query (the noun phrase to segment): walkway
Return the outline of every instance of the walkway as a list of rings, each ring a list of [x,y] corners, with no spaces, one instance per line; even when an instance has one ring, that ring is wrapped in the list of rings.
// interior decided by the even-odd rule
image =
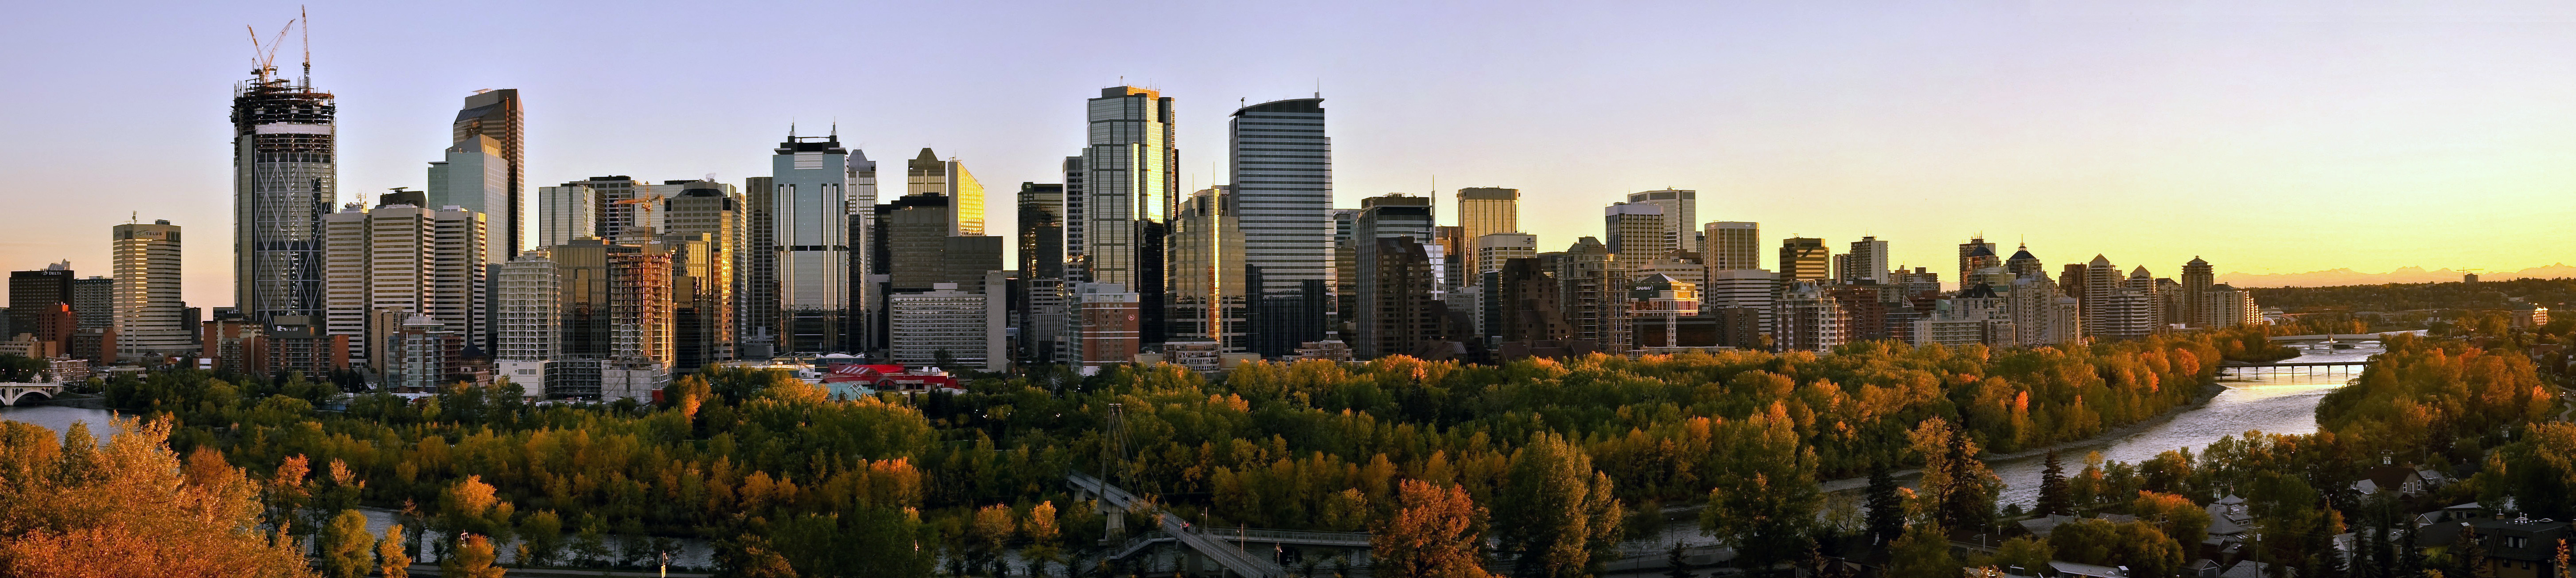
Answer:
[[[1162,531],[1184,545],[1204,555],[1234,575],[1246,578],[1285,578],[1286,570],[1268,557],[1251,554],[1224,540],[1219,536],[1203,532],[1191,527],[1176,516],[1161,516]],[[1080,488],[1094,493],[1113,506],[1124,509],[1141,500],[1129,492],[1083,473],[1073,472],[1067,475],[1068,482]],[[1132,547],[1124,549],[1132,552],[1136,548]]]

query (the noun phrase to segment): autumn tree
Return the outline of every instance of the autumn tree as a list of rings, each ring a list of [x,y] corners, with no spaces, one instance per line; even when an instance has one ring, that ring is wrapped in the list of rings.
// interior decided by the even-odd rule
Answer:
[[[338,578],[359,578],[375,570],[375,537],[366,531],[366,517],[356,509],[341,510],[326,527],[322,543],[323,569],[331,576]]]
[[[1768,412],[1727,427],[1739,434],[1723,444],[1733,456],[1710,492],[1700,520],[1703,530],[1738,552],[1738,564],[1749,570],[1760,571],[1776,564],[1794,561],[1805,551],[1822,499],[1815,478],[1816,458],[1812,449],[1800,447],[1792,421],[1781,404],[1773,404]]]
[[[474,534],[465,534],[450,555],[441,559],[439,565],[441,577],[452,576],[466,578],[502,578],[505,570],[494,565],[496,561],[495,549],[486,536]]]
[[[384,535],[376,543],[375,560],[379,567],[378,574],[386,578],[408,578],[408,569],[412,562],[410,555],[404,548],[404,527],[398,523],[388,527]]]
[[[119,417],[117,432],[104,448],[76,447],[90,443],[83,435],[71,449],[58,446],[52,431],[24,423],[0,422],[0,575],[18,577],[201,576],[312,577],[304,553],[277,533],[262,531],[262,486],[209,450],[197,453],[184,463],[167,445],[173,422],[166,416],[148,421]]]
[[[1418,480],[1403,480],[1399,489],[1394,512],[1372,528],[1371,541],[1376,573],[1393,578],[1482,578],[1488,576],[1481,563],[1483,542],[1480,533],[1484,511],[1474,505],[1464,490],[1455,486],[1438,486]]]
[[[1614,496],[1611,479],[1592,468],[1589,456],[1557,434],[1541,433],[1511,457],[1495,514],[1502,551],[1512,558],[1521,576],[1556,578],[1594,575],[1619,539],[1625,509]]]

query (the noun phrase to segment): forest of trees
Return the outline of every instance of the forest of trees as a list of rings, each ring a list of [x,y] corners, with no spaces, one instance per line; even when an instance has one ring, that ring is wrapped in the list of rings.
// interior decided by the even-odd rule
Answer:
[[[1011,548],[1049,575],[1102,575],[1099,515],[1062,489],[1065,470],[1100,471],[1159,504],[1160,511],[1206,525],[1354,531],[1398,526],[1456,533],[1486,532],[1519,575],[1580,576],[1605,562],[1627,512],[1707,499],[1704,527],[1766,560],[1790,561],[1818,533],[1819,481],[1922,466],[1933,505],[1907,507],[1911,520],[1991,524],[1995,481],[1973,457],[2088,437],[2192,402],[2224,360],[2287,357],[2259,328],[2059,349],[1999,350],[1856,343],[1829,355],[1737,352],[1628,359],[1608,356],[1477,366],[1393,358],[1355,365],[1314,362],[1248,365],[1215,382],[1174,366],[1124,366],[1087,379],[1049,371],[976,379],[967,394],[835,400],[784,373],[714,370],[678,380],[661,404],[529,405],[518,386],[454,387],[418,403],[387,395],[340,396],[333,386],[291,375],[275,380],[174,370],[108,383],[110,403],[173,418],[172,452],[216,456],[293,492],[263,494],[271,526],[317,544],[332,543],[339,512],[358,503],[397,510],[408,535],[385,543],[471,561],[498,547],[527,564],[641,567],[659,536],[711,539],[723,571],[748,576],[994,575]],[[1106,458],[1100,430],[1119,406],[1129,443],[1124,459]],[[1426,543],[1423,568],[1456,568],[1443,545]],[[1473,512],[1471,527],[1435,518]]]
[[[2512,305],[2511,297],[2554,309],[2563,309],[2576,302],[2576,279],[2522,279],[2494,281],[2363,285],[2316,287],[2249,288],[2258,303],[2293,313],[2324,311],[2367,311],[2390,312],[2432,309],[2468,310],[2501,309]]]

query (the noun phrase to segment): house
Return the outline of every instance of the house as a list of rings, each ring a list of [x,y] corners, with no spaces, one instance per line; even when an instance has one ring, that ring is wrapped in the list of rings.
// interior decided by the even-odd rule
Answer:
[[[2352,482],[2349,487],[2359,493],[2366,495],[2384,492],[2392,492],[2404,497],[2413,497],[2439,488],[2448,481],[2446,476],[2429,470],[2389,465],[2383,465],[2366,471],[2363,479]]]
[[[2500,578],[2538,578],[2558,576],[2555,558],[2559,540],[2573,538],[2568,522],[2531,518],[2526,514],[2518,514],[2512,518],[2482,517],[2436,524],[2423,528],[2418,543],[2430,551],[2456,551],[2462,540],[2473,536],[2486,554],[2485,574]]]
[[[2085,578],[2128,578],[2129,574],[2126,566],[2116,567],[2108,567],[2053,560],[2049,563],[2060,578],[2076,577]]]
[[[2218,578],[2266,578],[2269,565],[2248,560],[2239,562],[2218,575]]]

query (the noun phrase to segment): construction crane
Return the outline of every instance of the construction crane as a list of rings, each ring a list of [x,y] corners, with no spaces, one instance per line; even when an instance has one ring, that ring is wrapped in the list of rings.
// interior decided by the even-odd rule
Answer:
[[[296,26],[300,18],[291,20],[277,30],[277,37],[263,45],[254,27],[245,25],[254,46],[253,60],[255,67],[252,72],[264,83],[276,72],[273,63],[276,51],[282,44],[284,35]]]
[[[609,204],[616,205],[626,205],[631,204],[642,205],[640,209],[644,217],[631,226],[644,226],[641,224],[654,222],[651,217],[654,206],[667,198],[658,194],[648,196],[614,201]]]

